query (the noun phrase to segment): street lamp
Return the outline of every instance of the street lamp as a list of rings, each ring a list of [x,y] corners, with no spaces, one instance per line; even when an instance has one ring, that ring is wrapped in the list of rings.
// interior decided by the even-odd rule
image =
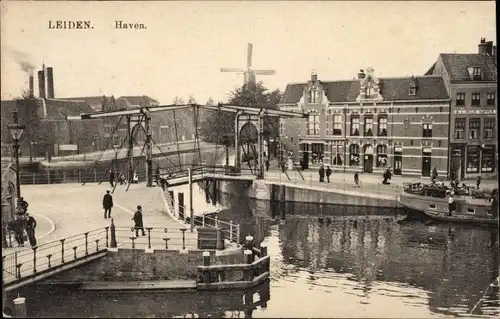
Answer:
[[[17,202],[17,207],[20,207],[20,201],[21,195],[20,186],[19,163],[19,142],[23,133],[25,126],[19,124],[18,114],[17,110],[12,112],[13,116],[13,124],[10,124],[7,126],[10,132],[12,138],[14,142],[15,155],[16,165],[16,180]]]

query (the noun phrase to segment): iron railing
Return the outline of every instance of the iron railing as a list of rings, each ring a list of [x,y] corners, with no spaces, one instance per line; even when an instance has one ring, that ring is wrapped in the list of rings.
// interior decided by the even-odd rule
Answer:
[[[178,249],[182,248],[184,250],[187,248],[196,249],[197,245],[197,239],[196,235],[186,232],[189,229],[181,227],[177,228],[147,227],[143,227],[145,235],[142,235],[142,229],[133,227],[115,227],[116,241],[121,244],[120,248],[145,249]]]

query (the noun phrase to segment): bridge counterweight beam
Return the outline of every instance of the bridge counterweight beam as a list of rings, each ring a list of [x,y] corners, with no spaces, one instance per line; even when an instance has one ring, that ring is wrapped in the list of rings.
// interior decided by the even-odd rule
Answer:
[[[144,116],[146,136],[146,153],[147,175],[147,182],[146,186],[148,187],[152,187],[153,185],[153,177],[152,156],[152,137],[150,124],[151,118],[148,114],[145,114]]]
[[[240,111],[238,111],[235,116],[235,149],[236,151],[235,166],[238,171],[241,167],[241,159],[239,145],[240,139],[239,120],[240,116],[242,112]]]
[[[134,143],[132,134],[132,130],[131,115],[127,115],[127,141],[128,139],[127,147],[127,151],[128,169],[127,174],[128,172],[127,179],[129,181],[131,181],[133,177],[133,145]]]

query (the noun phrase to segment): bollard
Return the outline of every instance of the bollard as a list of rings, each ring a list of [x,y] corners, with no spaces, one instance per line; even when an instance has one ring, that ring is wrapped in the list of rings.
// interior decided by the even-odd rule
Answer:
[[[78,247],[77,246],[73,246],[72,248],[74,251],[74,260],[76,260],[77,256],[76,251]]]
[[[268,253],[267,248],[267,244],[263,243],[261,243],[260,246],[260,258],[262,258],[266,256],[267,256]]]
[[[218,228],[218,217],[219,216],[215,215],[215,226],[214,224],[215,228]]]
[[[184,228],[180,229],[182,233],[182,248],[183,250],[187,249],[185,247],[185,232],[187,229],[188,228]]]
[[[33,253],[33,273],[36,273],[37,272],[36,267],[36,251],[38,247],[36,246],[34,247],[32,247]]]
[[[52,254],[50,254],[46,256],[48,259],[48,268],[51,268],[51,260]]]
[[[96,244],[96,252],[100,251],[99,250],[99,245],[98,247],[99,239],[97,239],[95,240]]]
[[[151,249],[151,237],[150,233],[153,228],[151,227],[147,227],[146,229],[148,232],[148,249]]]
[[[114,223],[114,219],[111,219],[110,232],[111,230],[111,240],[110,247],[112,248],[116,248],[117,246],[116,235],[116,231]]]
[[[64,245],[65,239],[61,239],[60,242],[61,240],[61,264],[64,264]]]
[[[89,234],[87,231],[85,234],[84,232],[85,238],[85,256],[89,255],[88,254],[88,234]]]
[[[233,240],[233,222],[231,219],[230,223],[229,238],[230,242],[234,241]]]
[[[105,237],[106,243],[106,247],[109,247],[109,226],[107,227],[105,227],[106,236]]]
[[[20,297],[19,293],[17,298],[13,300],[15,309],[14,314],[15,317],[20,318],[27,318],[26,310],[26,306],[25,301],[26,303],[26,298],[22,297]]]
[[[252,251],[253,245],[254,247],[254,240],[252,236],[250,235],[249,235],[245,237],[245,249]]]

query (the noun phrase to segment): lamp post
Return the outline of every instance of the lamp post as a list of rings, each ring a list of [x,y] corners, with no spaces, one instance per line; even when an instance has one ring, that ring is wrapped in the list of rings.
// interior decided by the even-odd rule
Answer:
[[[21,195],[20,186],[19,162],[19,142],[24,130],[25,126],[19,124],[18,114],[17,110],[12,112],[13,116],[13,123],[8,125],[9,130],[12,138],[14,142],[15,155],[16,167],[16,183],[17,207],[19,207]]]

